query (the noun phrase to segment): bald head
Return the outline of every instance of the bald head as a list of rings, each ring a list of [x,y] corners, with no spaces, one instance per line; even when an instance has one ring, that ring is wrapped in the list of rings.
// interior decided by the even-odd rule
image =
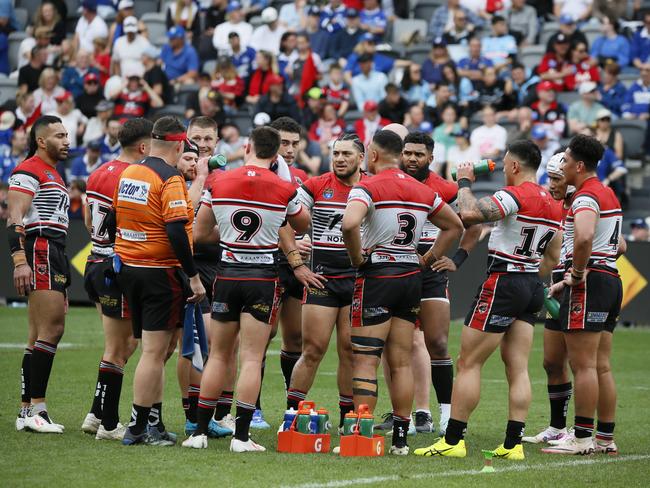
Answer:
[[[405,137],[409,134],[408,130],[404,125],[396,123],[391,123],[384,127],[383,130],[391,131],[392,132],[398,135],[402,141],[403,141]]]

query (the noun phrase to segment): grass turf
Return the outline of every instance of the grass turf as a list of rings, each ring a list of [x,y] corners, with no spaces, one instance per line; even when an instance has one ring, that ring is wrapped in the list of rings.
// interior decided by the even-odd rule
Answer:
[[[14,421],[19,399],[19,371],[26,331],[26,310],[0,308],[0,332],[4,342],[0,344],[0,438],[0,486],[23,486],[53,482],[57,486],[197,486],[252,486],[345,486],[360,484],[387,486],[399,482],[406,486],[431,486],[432,482],[440,482],[443,486],[492,485],[548,486],[552,485],[585,486],[597,483],[609,486],[648,486],[650,454],[650,419],[646,413],[650,398],[647,351],[650,329],[617,330],[612,362],[619,389],[616,438],[621,454],[617,457],[596,456],[585,458],[543,455],[537,446],[526,445],[526,462],[518,463],[495,460],[495,474],[479,474],[483,463],[480,450],[493,448],[502,442],[507,416],[506,406],[507,390],[500,358],[495,354],[484,368],[481,402],[471,420],[467,439],[468,457],[460,460],[409,457],[361,458],[341,458],[332,454],[312,455],[276,454],[276,429],[284,410],[285,398],[279,363],[279,343],[277,337],[270,348],[262,397],[264,412],[273,429],[253,432],[254,438],[268,449],[268,453],[235,455],[228,452],[228,439],[211,440],[207,450],[168,448],[124,447],[114,442],[100,442],[81,432],[79,427],[90,406],[102,347],[101,329],[95,310],[90,308],[71,308],[67,319],[66,332],[56,358],[48,391],[50,411],[56,421],[67,426],[65,435],[39,435],[14,431]],[[529,368],[533,385],[533,400],[527,424],[527,433],[534,433],[547,425],[548,405],[542,361],[542,327],[538,326]],[[309,398],[324,406],[337,418],[336,355],[334,350],[326,356]],[[173,362],[167,368],[164,414],[165,422],[170,430],[181,433],[184,421]],[[128,420],[132,395],[131,383],[137,356],[127,364],[121,407],[122,421]],[[432,444],[435,434],[419,434],[409,438],[411,449]],[[452,328],[450,343],[453,357],[458,353],[460,326],[456,323]],[[379,413],[390,410],[385,387],[380,389]],[[435,396],[432,391],[433,410],[437,411]],[[337,438],[333,436],[331,445],[338,445]]]

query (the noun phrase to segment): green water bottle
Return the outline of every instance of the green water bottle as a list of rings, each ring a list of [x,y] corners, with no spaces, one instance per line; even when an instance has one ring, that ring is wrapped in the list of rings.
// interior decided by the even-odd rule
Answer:
[[[373,436],[374,418],[372,414],[368,412],[364,412],[359,415],[359,431],[360,435],[365,437],[372,438]]]
[[[490,159],[483,159],[474,163],[473,168],[474,174],[475,176],[488,174],[493,171],[494,171],[495,167],[495,162]],[[456,169],[453,169],[451,174],[454,181],[458,180],[457,179],[457,174]]]
[[[345,415],[343,429],[344,427],[343,435],[352,435],[355,433],[358,416],[355,412],[350,412]]]
[[[311,419],[309,410],[299,410],[297,415],[296,424],[296,430],[301,433],[306,434],[310,434],[310,425]]]
[[[544,289],[544,304],[547,311],[551,318],[557,320],[559,316],[560,304],[558,300],[552,297],[548,297],[549,289],[550,288],[546,287]]]
[[[328,411],[322,408],[317,410],[318,418],[318,433],[323,434],[327,432],[329,428],[329,418]]]
[[[208,166],[210,171],[212,171],[216,169],[220,169],[224,168],[227,164],[227,158],[222,154],[216,154],[211,157],[208,161]]]

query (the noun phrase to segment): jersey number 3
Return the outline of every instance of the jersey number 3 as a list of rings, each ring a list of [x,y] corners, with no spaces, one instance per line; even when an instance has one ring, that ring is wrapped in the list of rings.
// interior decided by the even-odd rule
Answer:
[[[407,246],[413,243],[415,238],[415,231],[417,224],[417,219],[413,214],[407,213],[402,213],[397,215],[397,218],[399,227],[399,231],[393,241],[393,244],[399,246]]]
[[[262,219],[260,215],[253,211],[249,210],[238,210],[232,214],[231,221],[233,226],[240,234],[235,241],[247,243],[251,241],[251,240],[260,229],[262,225]]]

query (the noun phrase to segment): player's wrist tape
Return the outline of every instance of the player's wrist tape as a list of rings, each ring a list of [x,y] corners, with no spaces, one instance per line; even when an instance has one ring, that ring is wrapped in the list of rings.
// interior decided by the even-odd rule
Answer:
[[[26,265],[27,263],[26,255],[24,250],[19,250],[12,254],[13,264],[14,262],[14,267],[17,267],[22,265]]]
[[[292,250],[287,253],[287,259],[289,264],[292,269],[295,269],[303,265],[304,263],[301,256],[299,251],[297,250]]]
[[[571,276],[576,278],[578,279],[582,279],[583,275],[584,277],[585,270],[580,270],[572,268],[571,272]]]
[[[460,267],[467,258],[468,256],[468,252],[462,248],[458,248],[453,257],[452,258],[452,262],[455,264],[456,268],[460,268]]]
[[[462,178],[458,180],[458,187],[459,189],[464,188],[471,188],[472,184],[471,180],[467,178]]]
[[[23,225],[15,224],[15,223],[8,226],[7,231],[9,247],[12,254],[20,251],[24,251],[25,231]]]

